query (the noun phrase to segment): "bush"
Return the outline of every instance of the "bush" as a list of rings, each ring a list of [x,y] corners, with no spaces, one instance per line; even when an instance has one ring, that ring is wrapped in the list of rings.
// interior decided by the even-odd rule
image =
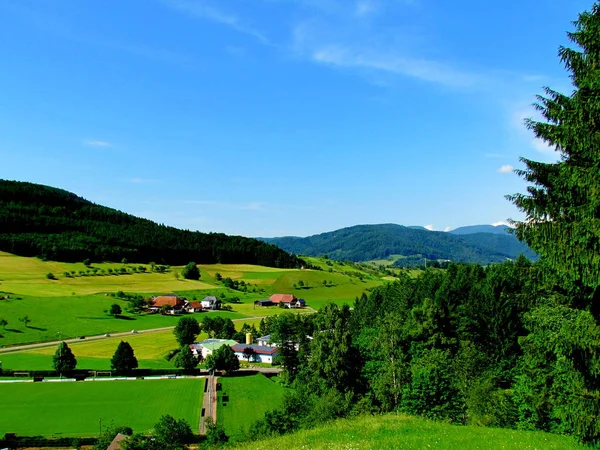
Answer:
[[[47,273],[46,276],[47,279],[52,280],[56,280],[56,277],[51,273]]]

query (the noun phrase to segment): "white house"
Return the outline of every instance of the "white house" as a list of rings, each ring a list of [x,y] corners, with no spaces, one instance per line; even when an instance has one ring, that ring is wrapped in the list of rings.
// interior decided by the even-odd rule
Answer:
[[[202,308],[204,309],[208,309],[215,310],[220,309],[221,301],[216,298],[218,297],[212,296],[206,296],[201,302]]]
[[[201,354],[203,359],[206,359],[207,356],[212,354],[215,350],[224,345],[228,345],[232,347],[237,344],[237,341],[224,339],[206,339],[206,340],[190,345],[190,349],[195,356]]]
[[[260,337],[257,339],[257,343],[259,346],[272,347],[276,347],[276,344],[273,343],[270,335],[265,335],[267,336]]]
[[[279,349],[275,347],[255,345],[251,344],[238,344],[231,347],[234,350],[235,354],[240,361],[244,361],[248,359],[244,351],[247,347],[248,348],[252,349],[254,353],[250,359],[250,362],[259,362],[263,363],[272,364],[274,359],[278,354]]]

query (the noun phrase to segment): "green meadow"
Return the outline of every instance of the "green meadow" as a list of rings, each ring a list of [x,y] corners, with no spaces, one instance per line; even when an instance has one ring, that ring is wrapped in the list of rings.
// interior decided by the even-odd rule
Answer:
[[[207,295],[216,295],[222,298],[233,310],[197,314],[199,320],[203,314],[219,315],[233,319],[251,319],[282,313],[278,307],[256,308],[253,301],[269,297],[272,293],[291,293],[306,300],[309,307],[304,312],[310,312],[329,302],[352,303],[358,295],[388,280],[362,271],[351,265],[314,258],[307,258],[308,262],[324,270],[281,269],[259,266],[236,264],[231,265],[217,264],[200,266],[201,281],[193,281],[176,278],[182,267],[173,267],[166,273],[150,272],[150,266],[145,265],[147,273],[131,272],[138,264],[94,263],[91,269],[80,263],[63,263],[16,256],[0,251],[0,318],[8,321],[7,327],[0,328],[0,347],[136,330],[144,330],[174,326],[179,318],[170,316],[125,313],[126,302],[106,295],[120,291],[147,296],[174,293],[184,296],[191,300],[200,300]],[[218,275],[247,283],[247,292],[227,289],[215,279]],[[115,318],[105,313],[113,303],[119,304],[124,312],[120,317]],[[128,274],[108,275],[108,269],[118,271],[124,267]],[[102,276],[87,272],[94,269],[105,271]],[[26,325],[19,319],[25,316],[31,321]],[[45,276],[51,272],[57,279],[51,280]],[[239,302],[227,302],[234,297],[239,297]],[[67,277],[66,272],[76,274]]]
[[[174,417],[186,419],[195,431],[198,427],[205,379],[192,379],[117,381],[66,382],[40,383],[0,383],[0,404],[3,412],[0,416],[0,433],[15,433],[28,436],[98,436],[100,422],[104,427],[126,425],[132,427],[135,432],[148,432],[163,414],[169,414]]]
[[[258,373],[254,376],[226,378],[221,377],[218,381],[222,384],[222,390],[218,392],[218,403],[217,422],[223,425],[228,436],[234,440],[242,438],[252,422],[262,418],[265,412],[281,405],[285,389],[279,384]],[[228,396],[228,402],[223,401],[223,395]]]
[[[471,426],[457,426],[404,415],[390,415],[381,416],[367,416],[350,419],[341,420],[310,430],[301,431],[285,436],[240,444],[234,448],[239,450],[302,449],[321,450],[370,449],[419,450],[425,449],[464,450],[571,450],[588,448],[578,444],[573,438],[542,432],[532,432]]]

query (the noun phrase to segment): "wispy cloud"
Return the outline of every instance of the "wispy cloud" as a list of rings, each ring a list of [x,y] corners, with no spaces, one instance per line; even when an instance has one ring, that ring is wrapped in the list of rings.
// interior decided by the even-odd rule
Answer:
[[[445,227],[443,231],[446,232],[448,232],[452,230],[452,228],[448,226],[446,227]]]
[[[112,147],[114,146],[110,143],[106,141],[96,140],[83,140],[83,144],[86,146],[93,147]]]
[[[500,226],[502,225],[511,227],[512,226],[508,223],[504,221],[498,221],[491,224],[493,226]]]
[[[502,174],[511,173],[514,171],[514,167],[512,165],[506,164],[508,165],[504,165],[499,168],[498,168],[497,172]]]
[[[430,225],[425,225],[424,228],[430,231],[435,231],[435,229],[433,225],[429,224]]]
[[[249,35],[253,37],[263,44],[267,45],[271,45],[270,41],[262,32],[255,28],[246,24],[244,21],[234,14],[226,12],[220,8],[225,3],[219,3],[219,8],[212,2],[205,0],[162,0],[163,4],[172,9],[180,12],[192,17],[212,21],[232,28],[241,33]]]

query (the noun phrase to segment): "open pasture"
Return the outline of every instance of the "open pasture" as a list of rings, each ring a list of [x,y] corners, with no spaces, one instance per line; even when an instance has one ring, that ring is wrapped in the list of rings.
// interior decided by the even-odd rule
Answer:
[[[132,427],[135,432],[148,432],[163,414],[169,414],[176,418],[185,418],[194,430],[198,427],[204,384],[204,379],[178,379],[169,380],[106,381],[0,384],[0,396],[4,413],[0,414],[0,430],[27,436],[41,435],[46,436],[97,436],[99,431],[100,421],[103,427],[111,425],[126,425]]]
[[[233,440],[243,436],[248,429],[252,422],[262,418],[265,412],[280,406],[282,401],[285,389],[280,385],[259,374],[251,376],[226,378],[220,377],[219,381],[222,385],[222,389],[218,394],[218,402],[217,422],[223,425],[227,433]],[[227,395],[229,400],[224,407],[223,395]]]

